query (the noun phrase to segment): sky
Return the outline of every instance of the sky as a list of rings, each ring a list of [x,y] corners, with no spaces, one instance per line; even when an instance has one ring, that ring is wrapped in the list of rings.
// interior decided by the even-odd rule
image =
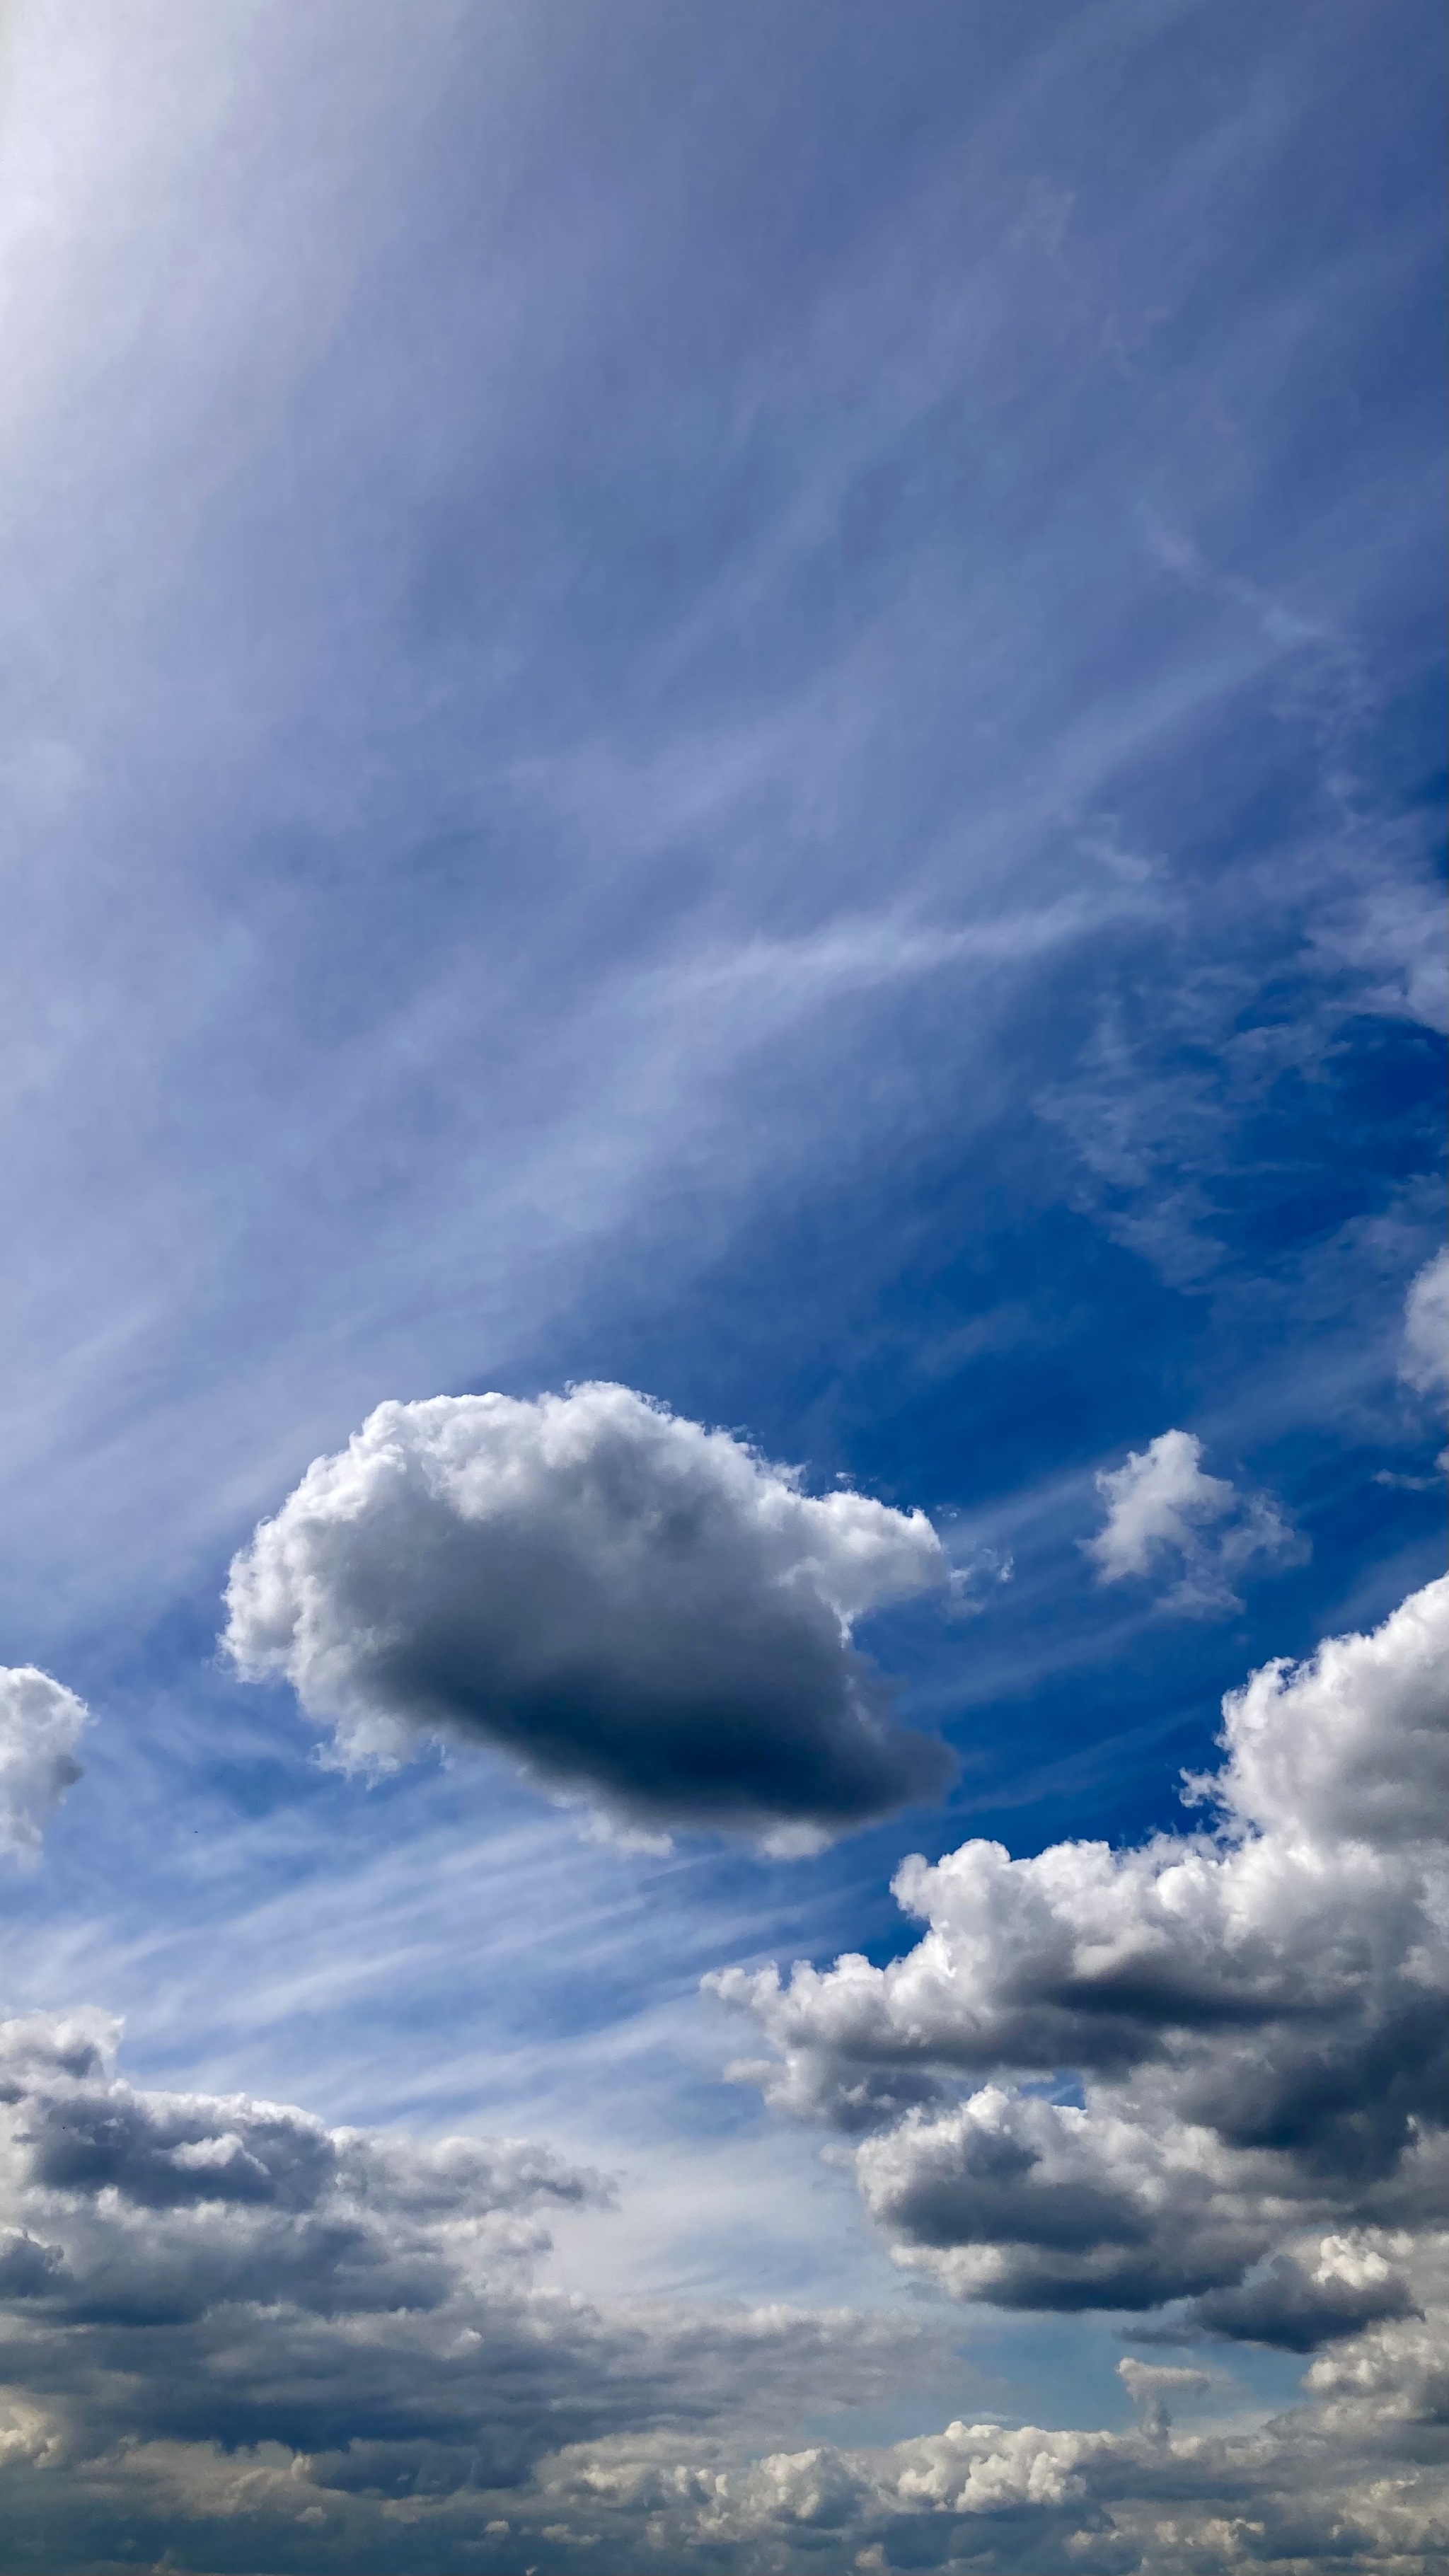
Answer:
[[[0,1497],[0,2552],[2,2576],[356,2576],[1226,2576],[1424,2576],[1442,2564],[1444,1497],[1449,1281],[1444,1197],[1442,19],[1424,0],[1265,9],[1236,0],[871,0],[846,8],[540,0],[13,0],[0,19],[0,948],[5,1040]]]

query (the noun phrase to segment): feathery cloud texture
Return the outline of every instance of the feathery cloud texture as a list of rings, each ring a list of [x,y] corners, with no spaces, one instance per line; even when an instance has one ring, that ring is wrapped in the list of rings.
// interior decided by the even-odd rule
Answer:
[[[951,1767],[944,1747],[889,1722],[881,1683],[851,1643],[852,1622],[876,1607],[949,1584],[948,1561],[930,1521],[844,1490],[816,1499],[734,1437],[680,1418],[621,1385],[589,1384],[527,1403],[492,1394],[380,1405],[342,1454],[316,1460],[274,1520],[263,1523],[231,1567],[226,1645],[244,1675],[289,1679],[307,1711],[330,1722],[344,1761],[391,1765],[429,1738],[487,1743],[554,1794],[591,1799],[606,1815],[646,1829],[679,1825],[746,1830],[779,1851],[813,1849],[838,1832],[940,1789]]]

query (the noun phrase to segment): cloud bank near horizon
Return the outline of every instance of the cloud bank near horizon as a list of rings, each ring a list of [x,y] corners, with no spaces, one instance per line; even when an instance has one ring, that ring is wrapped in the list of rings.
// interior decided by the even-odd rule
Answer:
[[[257,2569],[322,2569],[349,2552],[384,2570],[515,2567],[537,2551],[565,2572],[606,2560],[791,2576],[823,2562],[1029,2576],[1339,2563],[1363,2571],[1427,2565],[1444,2538],[1437,2454],[1449,2289],[1440,2177],[1444,2103],[1431,2052],[1441,2025],[1440,1697],[1449,1580],[1411,1597],[1376,1633],[1329,1639],[1306,1664],[1265,1666],[1226,1702],[1222,1768],[1188,1787],[1217,1822],[1125,1852],[1069,1843],[1020,1863],[986,1843],[902,1871],[898,1890],[930,1928],[904,1960],[717,1983],[753,2011],[778,2052],[772,2092],[852,2136],[863,2197],[907,2264],[961,2297],[1027,2308],[1115,2307],[1147,2346],[1207,2345],[1207,2362],[1124,2356],[1117,2373],[1141,2420],[1129,2431],[968,2420],[872,2448],[807,2436],[803,2419],[940,2376],[945,2344],[927,2316],[586,2302],[536,2280],[550,2212],[607,2199],[607,2182],[530,2143],[335,2129],[289,2105],[135,2089],[120,2076],[104,2015],[33,2016],[0,2026],[0,2340],[10,2397],[0,2450],[0,2498],[15,2530],[77,2562],[123,2518],[138,2547],[241,2555]],[[1253,2340],[1310,2357],[1302,2404],[1266,2422],[1242,2412],[1228,2355]]]

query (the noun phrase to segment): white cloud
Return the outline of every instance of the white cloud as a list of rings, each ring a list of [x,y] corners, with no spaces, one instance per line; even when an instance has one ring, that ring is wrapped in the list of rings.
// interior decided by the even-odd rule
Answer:
[[[226,1645],[247,1677],[286,1676],[309,1711],[331,1722],[344,1761],[390,1765],[430,1737],[490,1744],[551,1792],[592,1799],[605,1814],[646,1829],[675,1823],[749,1830],[778,1850],[816,1847],[836,1832],[939,1788],[950,1768],[944,1747],[889,1723],[879,1680],[851,1643],[852,1622],[876,1606],[950,1584],[947,1558],[929,1521],[841,1489],[817,1499],[725,1431],[708,1431],[621,1386],[592,1384],[524,1403],[497,1394],[380,1405],[341,1455],[317,1459],[274,1520],[263,1523],[232,1565]]]
[[[1085,1545],[1104,1583],[1151,1577],[1172,1566],[1179,1574],[1161,1606],[1186,1615],[1215,1616],[1242,1607],[1232,1584],[1256,1559],[1265,1567],[1303,1562],[1309,1545],[1288,1523],[1276,1499],[1265,1493],[1241,1494],[1229,1480],[1208,1475],[1202,1468],[1203,1445],[1195,1435],[1171,1428],[1150,1441],[1144,1453],[1130,1452],[1123,1467],[1098,1473],[1096,1485],[1108,1508],[1102,1530]]]
[[[0,1668],[0,1850],[21,1861],[33,1860],[39,1853],[44,1826],[68,1790],[82,1774],[74,1752],[89,1715],[83,1703],[68,1689],[34,1666]]]
[[[1402,1378],[1418,1391],[1429,1395],[1449,1384],[1449,1249],[1442,1249],[1414,1276],[1405,1301],[1403,1349],[1398,1370]]]
[[[1019,1862],[988,1841],[902,1867],[895,1892],[929,1927],[913,1951],[882,1968],[850,1955],[828,1970],[728,1972],[712,1981],[724,1998],[751,2011],[775,2056],[744,2068],[777,2104],[853,2132],[860,2190],[903,2261],[960,2294],[1020,2307],[1149,2309],[1187,2298],[1204,2327],[1300,2349],[1416,2305],[1422,2235],[1440,2222],[1445,2104],[1443,1799],[1449,1755],[1442,1719],[1449,1608],[1448,1579],[1412,1597],[1373,1635],[1330,1639],[1306,1665],[1270,1664],[1224,1703],[1223,1768],[1187,1791],[1217,1809],[1215,1831],[1162,1834],[1137,1850],[1068,1842]]]

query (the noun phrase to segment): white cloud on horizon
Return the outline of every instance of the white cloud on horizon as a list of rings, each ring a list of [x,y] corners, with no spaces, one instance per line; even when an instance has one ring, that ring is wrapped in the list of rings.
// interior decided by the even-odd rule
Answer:
[[[1233,1583],[1254,1563],[1262,1570],[1302,1563],[1309,1553],[1308,1542],[1292,1528],[1276,1498],[1266,1493],[1241,1494],[1230,1480],[1207,1474],[1202,1467],[1203,1445],[1198,1436],[1171,1428],[1150,1441],[1144,1452],[1131,1452],[1121,1468],[1099,1472],[1095,1483],[1108,1508],[1102,1531],[1083,1545],[1104,1584],[1152,1577],[1175,1563],[1179,1576],[1163,1596],[1160,1608],[1184,1616],[1221,1617],[1243,1607]]]
[[[852,1623],[874,1608],[935,1589],[949,1598],[950,1566],[931,1523],[840,1487],[817,1499],[729,1434],[688,1422],[622,1386],[590,1384],[525,1403],[494,1394],[379,1406],[342,1455],[320,1459],[232,1564],[225,1645],[244,1677],[288,1679],[308,1711],[330,1722],[346,1763],[391,1766],[430,1739],[488,1745],[553,1794],[588,1799],[605,1818],[645,1832],[676,1824],[748,1832],[777,1853],[817,1849],[839,1831],[941,1788],[951,1768],[945,1747],[890,1723],[879,1681],[851,1643]]]

